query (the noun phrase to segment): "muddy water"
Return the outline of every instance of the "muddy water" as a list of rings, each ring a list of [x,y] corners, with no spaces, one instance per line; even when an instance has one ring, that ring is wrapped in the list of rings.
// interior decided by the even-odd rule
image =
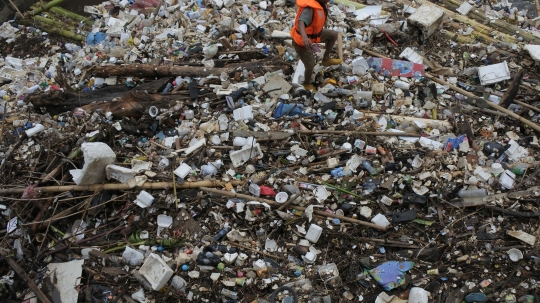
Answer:
[[[83,14],[85,5],[96,5],[106,1],[104,0],[66,0],[61,6],[64,8],[76,13]]]
[[[62,6],[63,7],[74,12],[82,14],[84,11],[84,5],[93,5],[100,4],[106,0],[66,0]],[[514,7],[518,7],[521,10],[528,9],[528,17],[535,17],[537,16],[535,8],[534,0],[518,0],[516,1],[509,1]],[[362,0],[357,2],[363,2]]]

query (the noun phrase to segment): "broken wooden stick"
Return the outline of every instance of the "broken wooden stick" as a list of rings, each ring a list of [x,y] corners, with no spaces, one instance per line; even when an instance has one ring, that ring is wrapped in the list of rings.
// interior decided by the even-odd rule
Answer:
[[[52,303],[49,299],[36,284],[26,273],[18,264],[16,261],[9,257],[5,259],[8,264],[13,270],[18,275],[26,282],[28,286],[36,295],[39,300],[44,303]]]

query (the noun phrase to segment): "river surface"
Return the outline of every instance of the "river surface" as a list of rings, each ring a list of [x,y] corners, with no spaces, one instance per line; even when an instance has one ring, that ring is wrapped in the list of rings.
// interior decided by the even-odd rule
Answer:
[[[66,0],[61,6],[67,9],[80,14],[84,14],[84,5],[95,5],[104,2],[103,0]],[[530,17],[534,16],[535,17],[537,16],[535,8],[534,0],[526,0],[512,1],[508,1],[513,4],[513,6],[517,7],[521,10],[526,9],[528,10],[528,16]],[[491,0],[486,0],[489,1]]]

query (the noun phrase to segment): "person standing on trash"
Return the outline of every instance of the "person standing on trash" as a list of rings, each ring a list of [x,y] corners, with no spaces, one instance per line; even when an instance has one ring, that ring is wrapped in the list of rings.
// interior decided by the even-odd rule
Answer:
[[[338,38],[339,32],[322,28],[326,23],[328,12],[328,2],[331,0],[296,0],[298,9],[294,25],[290,33],[292,37],[294,47],[305,67],[304,80],[303,87],[311,91],[316,90],[311,81],[313,71],[316,64],[314,52],[320,51],[316,43],[322,42],[325,43],[325,52],[322,59],[322,65],[325,66],[337,65],[341,63],[342,59],[331,59],[330,54],[334,45]]]

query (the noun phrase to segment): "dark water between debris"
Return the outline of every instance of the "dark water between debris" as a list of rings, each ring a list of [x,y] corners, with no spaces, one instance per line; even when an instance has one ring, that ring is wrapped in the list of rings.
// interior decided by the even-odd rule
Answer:
[[[76,13],[83,14],[84,12],[84,6],[89,5],[96,5],[100,4],[106,1],[102,0],[86,0],[82,1],[76,0],[66,0],[61,6],[64,8]]]
[[[76,0],[66,0],[61,6],[67,9],[80,14],[84,14],[84,5],[94,5],[101,4],[105,0],[86,0],[82,1]],[[530,17],[534,16],[535,17],[537,16],[535,7],[534,0],[529,0],[523,1],[521,0],[517,1],[513,1],[509,0],[513,7],[517,7],[521,10],[526,9],[528,10],[528,16]],[[489,1],[491,0],[486,0]],[[358,1],[361,2],[363,1]]]

